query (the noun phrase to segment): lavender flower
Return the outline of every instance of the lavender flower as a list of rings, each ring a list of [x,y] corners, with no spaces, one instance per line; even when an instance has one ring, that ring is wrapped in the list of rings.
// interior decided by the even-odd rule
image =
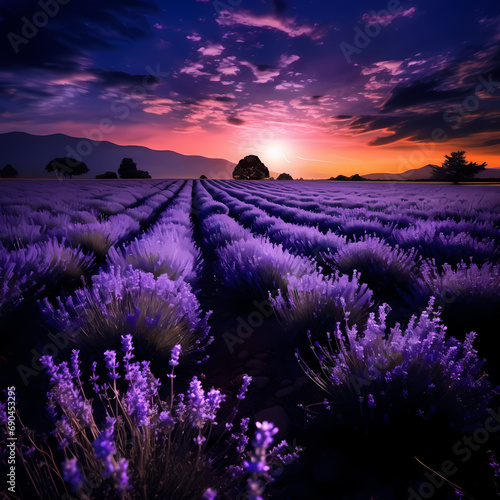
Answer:
[[[181,346],[180,344],[176,344],[172,350],[171,354],[171,358],[169,362],[169,365],[173,367],[177,366],[179,363],[179,357],[181,353]]]
[[[82,486],[84,479],[82,475],[80,467],[78,463],[77,458],[67,458],[63,463],[63,480],[70,484],[72,491],[75,492]]]
[[[113,474],[114,479],[115,487],[118,491],[122,492],[132,487],[129,483],[130,477],[128,474],[128,467],[129,463],[126,459],[122,457],[118,461]]]
[[[133,351],[132,335],[130,334],[126,334],[128,335],[121,335],[122,350],[124,353],[124,359],[127,364],[134,356]]]
[[[104,352],[105,362],[108,369],[108,377],[113,380],[117,379],[121,376],[115,372],[119,365],[116,361],[116,352],[111,350],[108,350]]]
[[[106,419],[105,427],[99,434],[93,443],[93,445],[95,452],[96,458],[102,462],[104,466],[104,470],[103,477],[106,478],[111,476],[114,472],[115,468],[113,460],[113,456],[116,452],[116,448],[113,436],[116,419],[108,416]]]
[[[208,488],[204,493],[202,497],[203,500],[216,500],[217,496],[217,492],[214,490],[210,488]]]
[[[243,377],[243,381],[241,386],[236,397],[237,397],[238,400],[241,400],[245,398],[245,395],[252,380],[251,376],[245,374]]]

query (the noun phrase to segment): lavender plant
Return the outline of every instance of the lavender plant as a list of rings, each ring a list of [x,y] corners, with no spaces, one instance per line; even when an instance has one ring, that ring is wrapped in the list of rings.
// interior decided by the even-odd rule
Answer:
[[[346,336],[337,325],[333,339],[329,334],[327,343],[313,342],[311,346],[319,364],[320,371],[316,371],[305,363],[298,352],[297,357],[305,373],[322,389],[327,393],[329,410],[339,419],[348,425],[362,428],[370,424],[396,421],[400,419],[417,419],[422,421],[443,418],[458,430],[470,430],[484,423],[487,408],[493,396],[493,390],[482,368],[484,362],[477,357],[477,352],[473,347],[475,333],[469,333],[463,343],[453,338],[446,338],[446,328],[434,306],[434,298],[430,298],[427,309],[418,317],[413,315],[405,329],[398,324],[388,330],[386,321],[389,308],[386,303],[379,308],[378,318],[372,312],[363,333],[359,332],[356,326],[346,328]]]
[[[420,260],[414,249],[405,252],[397,246],[393,248],[379,238],[373,237],[365,237],[357,241],[350,242],[340,248],[336,253],[323,255],[324,260],[328,268],[336,269],[342,273],[351,275],[356,270],[361,274],[360,280],[368,285],[374,292],[376,297],[384,301],[388,301],[404,297],[409,301],[419,293],[419,272],[417,264]]]
[[[216,251],[218,259],[215,265],[215,273],[217,277],[219,286],[229,305],[236,308],[244,308],[256,301],[268,300],[269,292],[276,293],[280,290],[282,294],[286,294],[287,283],[291,275],[298,277],[313,274],[316,269],[315,264],[309,259],[293,255],[279,245],[275,245],[264,239],[255,239],[248,241],[236,241]]]
[[[56,307],[47,300],[41,301],[41,308],[51,325],[61,331],[66,331],[73,342],[87,354],[99,346],[118,346],[121,333],[131,334],[141,350],[148,356],[166,358],[175,344],[180,344],[185,352],[201,351],[210,342],[208,320],[210,313],[203,314],[198,301],[188,284],[182,280],[172,281],[164,274],[155,279],[153,274],[130,268],[123,269],[110,266],[109,270],[100,272],[92,277],[92,285],[76,290],[74,295],[67,298],[58,297]]]
[[[262,478],[270,482],[267,473],[270,465],[285,465],[298,457],[299,449],[287,455],[282,451],[290,446],[285,442],[270,450],[276,428],[268,422],[256,422],[257,430],[252,450],[247,451],[249,419],[241,419],[239,431],[231,432],[240,405],[252,377],[245,376],[232,410],[224,421],[218,414],[227,397],[214,387],[206,392],[196,375],[191,379],[187,392],[178,394],[174,390],[175,371],[182,350],[179,344],[171,352],[168,397],[165,401],[160,396],[161,382],[153,376],[148,363],[134,361],[132,336],[121,336],[122,356],[119,360],[116,352],[109,350],[103,353],[108,375],[101,377],[95,373],[97,362],[93,362],[90,380],[94,397],[89,400],[77,350],[72,353],[71,361],[55,364],[51,356],[42,356],[41,361],[51,379],[47,408],[54,424],[53,438],[58,444],[59,451],[53,453],[51,439],[40,439],[31,431],[24,428],[17,446],[33,492],[39,498],[59,498],[70,491],[85,499],[117,498],[131,500],[159,498],[179,499],[233,498],[244,491],[244,481],[250,473],[249,486],[263,492]],[[212,428],[223,427],[218,439],[211,438]],[[4,405],[0,414],[2,426],[6,423]],[[88,477],[94,478],[93,487],[88,487]]]
[[[344,318],[348,318],[347,323],[352,326],[356,324],[364,326],[373,307],[372,292],[365,284],[361,284],[357,272],[354,271],[352,278],[337,272],[329,278],[317,273],[300,277],[289,276],[286,293],[279,292],[278,295],[269,299],[280,320],[292,338],[305,339],[305,332],[310,331],[315,338],[323,338],[328,331],[332,331],[337,323],[344,322]]]

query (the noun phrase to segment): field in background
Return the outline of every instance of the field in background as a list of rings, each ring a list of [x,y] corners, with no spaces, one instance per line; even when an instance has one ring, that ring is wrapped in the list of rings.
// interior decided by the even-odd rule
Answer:
[[[18,405],[27,425],[47,432],[50,426],[43,410],[48,381],[38,360],[41,354],[52,354],[58,362],[70,359],[72,348],[79,348],[85,370],[108,349],[121,350],[120,335],[132,334],[139,359],[151,360],[152,371],[168,388],[171,352],[176,344],[183,346],[177,384],[196,375],[234,401],[244,373],[253,376],[246,401],[240,407],[241,417],[274,422],[280,430],[275,442],[285,439],[304,448],[299,460],[275,474],[266,491],[270,498],[413,498],[454,498],[457,490],[469,498],[487,498],[496,491],[494,456],[500,438],[492,431],[481,437],[489,409],[497,410],[498,356],[495,347],[500,321],[500,187],[364,183],[165,180],[108,182],[83,180],[77,182],[15,181],[0,184],[0,335],[3,381],[17,387]],[[452,460],[455,472],[444,472],[441,467],[445,461]],[[459,440],[472,435],[472,447]],[[483,370],[490,375],[487,384],[482,377]]]

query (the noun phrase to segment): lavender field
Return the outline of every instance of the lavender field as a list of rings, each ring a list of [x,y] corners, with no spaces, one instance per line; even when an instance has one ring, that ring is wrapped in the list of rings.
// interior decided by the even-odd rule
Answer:
[[[500,321],[500,187],[305,181],[231,181],[216,180],[12,181],[0,183],[0,355],[2,387],[0,414],[2,476],[0,490],[11,499],[343,499],[491,499],[500,496],[500,422],[498,338]]]

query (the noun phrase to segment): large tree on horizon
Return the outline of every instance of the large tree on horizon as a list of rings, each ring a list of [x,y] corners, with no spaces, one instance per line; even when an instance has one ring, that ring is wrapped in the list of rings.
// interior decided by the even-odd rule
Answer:
[[[59,176],[63,176],[68,177],[71,179],[73,175],[82,175],[90,171],[85,163],[70,157],[65,157],[63,158],[56,158],[49,162],[45,168],[46,172],[55,172]]]
[[[487,163],[483,163],[480,165],[475,162],[467,162],[465,155],[465,151],[457,151],[445,156],[446,159],[443,163],[441,167],[437,166],[433,166],[432,180],[449,181],[459,185],[459,182],[473,178],[479,171],[485,170]]]

